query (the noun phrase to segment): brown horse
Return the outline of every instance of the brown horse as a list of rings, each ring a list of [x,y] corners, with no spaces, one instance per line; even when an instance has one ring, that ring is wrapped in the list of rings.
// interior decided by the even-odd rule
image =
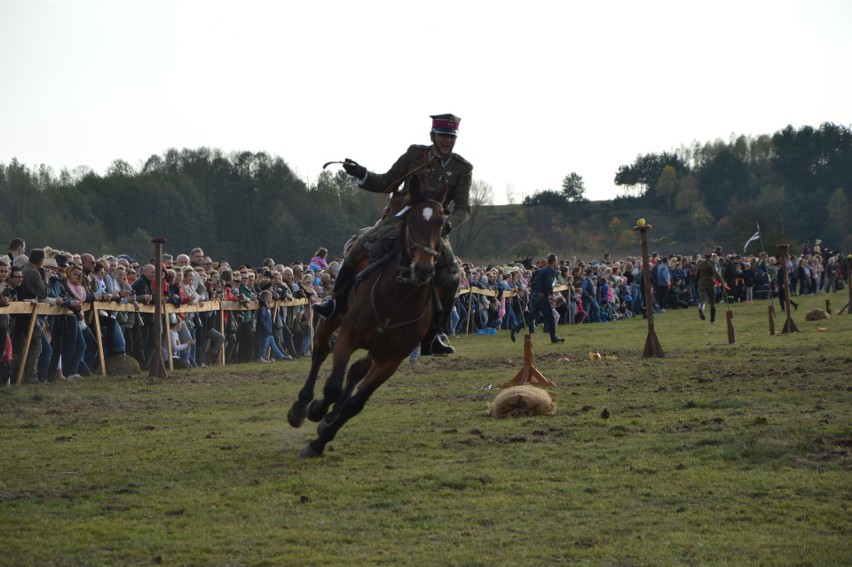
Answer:
[[[317,329],[311,368],[306,382],[288,413],[288,420],[292,427],[301,427],[306,417],[318,422],[317,437],[302,448],[300,457],[318,457],[345,423],[360,412],[371,395],[391,376],[427,333],[431,325],[437,299],[432,283],[445,220],[442,204],[447,190],[446,182],[442,184],[442,190],[425,189],[421,192],[419,179],[413,176],[408,185],[408,197],[397,217],[395,248],[359,274],[346,311],[320,323]],[[331,337],[336,329],[339,333],[333,350],[333,369],[323,389],[323,397],[314,399],[314,390],[320,367],[331,350]],[[352,353],[363,348],[368,354],[351,365],[344,381],[344,375]]]

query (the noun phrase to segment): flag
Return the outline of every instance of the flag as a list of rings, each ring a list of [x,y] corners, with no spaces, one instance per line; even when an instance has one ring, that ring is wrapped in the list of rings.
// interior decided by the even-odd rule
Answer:
[[[745,242],[743,253],[745,254],[747,248],[750,243],[760,238],[760,231],[758,230]]]

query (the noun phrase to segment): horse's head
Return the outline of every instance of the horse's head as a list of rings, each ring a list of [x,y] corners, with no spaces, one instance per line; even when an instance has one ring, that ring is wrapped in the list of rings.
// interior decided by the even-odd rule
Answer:
[[[415,176],[407,184],[408,196],[405,206],[401,212],[403,219],[403,242],[411,262],[406,276],[400,278],[416,285],[428,283],[434,275],[436,261],[442,244],[441,240],[445,221],[443,203],[448,187],[445,179],[441,179],[439,188],[421,187],[421,180]]]

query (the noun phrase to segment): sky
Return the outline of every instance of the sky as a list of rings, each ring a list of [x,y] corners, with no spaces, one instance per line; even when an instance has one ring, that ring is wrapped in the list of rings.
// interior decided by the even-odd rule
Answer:
[[[455,151],[474,164],[474,179],[491,185],[494,204],[515,203],[540,190],[560,190],[563,178],[573,172],[582,176],[590,200],[611,199],[624,193],[612,181],[620,165],[631,165],[638,156],[742,135],[753,136],[828,122],[852,127],[852,3],[847,0],[720,0],[713,2],[614,0],[608,2],[467,0],[400,1],[124,0],[0,0],[0,164],[16,159],[34,169],[44,163],[56,172],[85,166],[102,175],[117,158],[136,167],[171,148],[216,148],[225,151],[262,151],[281,158],[308,184],[315,183],[324,162],[350,157],[374,171],[385,172],[411,143],[429,144],[430,114],[452,113],[462,118]]]

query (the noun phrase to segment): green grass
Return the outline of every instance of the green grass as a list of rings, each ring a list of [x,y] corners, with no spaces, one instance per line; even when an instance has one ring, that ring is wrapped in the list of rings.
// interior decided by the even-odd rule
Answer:
[[[765,303],[735,306],[736,345],[728,346],[723,309],[717,326],[700,322],[694,310],[661,313],[654,321],[666,358],[641,359],[647,330],[642,319],[559,329],[567,344],[554,347],[535,334],[536,367],[559,387],[556,416],[499,420],[487,417],[486,406],[521,367],[524,341],[512,344],[505,333],[456,339],[457,355],[404,365],[375,395],[363,412],[343,428],[321,459],[301,460],[296,454],[314,432],[313,424],[291,430],[284,417],[304,380],[308,361],[194,370],[156,381],[146,376],[91,378],[70,383],[0,389],[0,560],[2,565],[373,565],[720,565],[840,565],[852,563],[852,348],[852,315],[815,323],[803,320],[808,307],[825,305],[822,297],[804,299],[795,317],[800,334],[769,336]],[[845,303],[845,294],[834,294],[835,311]],[[588,361],[589,351],[603,353],[604,360]]]

